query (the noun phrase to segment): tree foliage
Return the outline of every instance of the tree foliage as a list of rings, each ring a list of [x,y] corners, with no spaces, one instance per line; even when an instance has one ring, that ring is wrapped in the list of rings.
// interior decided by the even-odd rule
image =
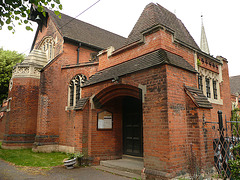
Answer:
[[[3,99],[6,99],[8,95],[8,90],[9,82],[11,78],[12,74],[12,70],[14,66],[18,63],[22,62],[24,59],[25,55],[17,53],[16,51],[4,50],[2,49],[4,48],[0,48],[0,104],[2,104]]]
[[[232,178],[235,180],[240,180],[240,143],[236,144],[232,149],[232,154],[234,159],[233,160],[229,160],[229,163],[228,161],[231,170]]]
[[[25,24],[27,30],[33,30],[31,27],[31,23],[28,19],[30,12],[31,5],[33,5],[36,7],[37,11],[42,12],[45,16],[44,6],[48,7],[51,9],[55,9],[55,14],[60,17],[61,15],[59,11],[57,10],[62,10],[62,6],[60,2],[60,0],[0,0],[0,30],[1,30],[3,26],[7,26],[8,30],[12,31],[13,33],[15,32],[15,28],[14,28],[16,23],[20,25]]]

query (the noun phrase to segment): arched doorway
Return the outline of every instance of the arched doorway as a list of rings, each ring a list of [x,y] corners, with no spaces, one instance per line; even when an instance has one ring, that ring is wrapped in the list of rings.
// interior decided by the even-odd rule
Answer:
[[[122,119],[123,123],[123,154],[135,156],[143,156],[143,149],[142,122],[142,105],[141,100],[131,97],[127,96],[123,98],[123,109],[122,113],[123,113]]]
[[[142,111],[142,92],[140,88],[134,86],[123,84],[117,84],[108,87],[99,92],[93,99],[94,105],[96,109],[106,110],[112,113],[113,120],[112,125],[113,123],[113,135],[115,131],[119,134],[115,134],[115,138],[121,136],[117,143],[122,146],[122,153],[126,155],[136,156],[143,157],[143,134]],[[121,132],[121,135],[118,133]]]

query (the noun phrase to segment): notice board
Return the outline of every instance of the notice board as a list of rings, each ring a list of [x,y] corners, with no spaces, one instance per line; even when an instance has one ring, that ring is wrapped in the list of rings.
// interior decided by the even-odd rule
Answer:
[[[98,113],[98,118],[97,129],[100,130],[105,130],[112,129],[113,119],[112,113],[108,111],[102,111]]]

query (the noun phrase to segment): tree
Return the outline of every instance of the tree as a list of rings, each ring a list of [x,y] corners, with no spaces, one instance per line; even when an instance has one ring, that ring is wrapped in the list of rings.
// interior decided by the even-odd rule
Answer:
[[[58,9],[54,11],[56,15],[60,17],[61,19],[61,13],[57,10],[62,10],[62,6],[60,2],[60,0],[0,0],[0,30],[1,30],[3,26],[7,26],[9,31],[15,32],[15,23],[17,23],[20,25],[25,24],[27,30],[33,30],[31,27],[31,23],[28,19],[30,12],[31,6],[34,6],[37,10],[39,12],[43,13],[44,17],[46,14],[44,8],[44,6],[49,7],[52,9]]]
[[[25,57],[25,55],[17,53],[16,51],[4,50],[2,49],[4,48],[0,48],[0,104],[2,104],[2,101],[7,98],[8,94],[8,90],[9,82],[11,78],[12,74],[12,70],[15,65],[23,61]]]

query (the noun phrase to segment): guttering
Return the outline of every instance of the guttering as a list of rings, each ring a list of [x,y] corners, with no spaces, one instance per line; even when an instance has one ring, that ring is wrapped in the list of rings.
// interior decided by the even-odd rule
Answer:
[[[80,42],[77,49],[77,64],[79,64],[79,56],[81,44]]]
[[[102,50],[104,49],[90,44],[89,44],[76,40],[73,39],[65,36],[63,38],[65,43],[67,41],[76,45],[79,45],[80,42],[82,47],[83,46],[95,49],[98,51]]]

